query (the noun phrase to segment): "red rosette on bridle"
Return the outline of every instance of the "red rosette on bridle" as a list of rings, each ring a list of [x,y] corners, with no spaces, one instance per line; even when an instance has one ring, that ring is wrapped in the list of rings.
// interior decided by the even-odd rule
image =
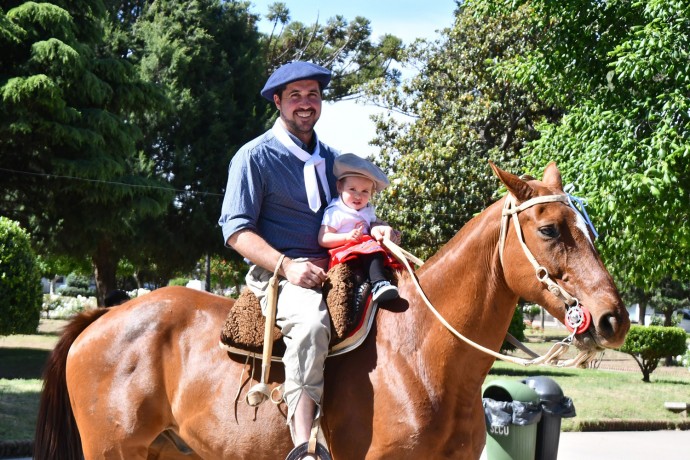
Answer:
[[[565,317],[565,325],[571,334],[574,330],[576,334],[582,334],[590,327],[592,318],[591,313],[579,303],[568,308]]]

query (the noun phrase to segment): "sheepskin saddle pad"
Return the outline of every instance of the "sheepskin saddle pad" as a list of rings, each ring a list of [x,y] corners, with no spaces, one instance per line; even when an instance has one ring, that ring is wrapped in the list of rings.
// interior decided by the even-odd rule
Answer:
[[[371,289],[371,284],[362,270],[356,263],[347,262],[339,264],[330,269],[322,290],[330,313],[332,334],[330,346],[333,347],[347,338],[361,323],[362,318]],[[262,314],[259,301],[249,288],[245,288],[230,311],[221,332],[221,344],[225,344],[231,349],[237,349],[252,353],[261,353],[263,349],[263,342],[265,323],[265,318]],[[274,333],[273,355],[281,357],[284,353],[285,347],[280,329],[274,325]]]

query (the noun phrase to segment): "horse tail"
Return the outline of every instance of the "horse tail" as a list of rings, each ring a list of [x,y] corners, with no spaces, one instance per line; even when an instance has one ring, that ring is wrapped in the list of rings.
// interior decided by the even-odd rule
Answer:
[[[92,323],[110,310],[107,309],[94,309],[79,314],[73,318],[65,328],[60,339],[47,360],[43,373],[43,387],[40,402],[35,435],[33,460],[49,460],[53,459],[70,460],[78,460],[83,458],[83,454],[80,436],[71,406],[66,381],[66,364],[67,356],[71,346],[79,335]]]

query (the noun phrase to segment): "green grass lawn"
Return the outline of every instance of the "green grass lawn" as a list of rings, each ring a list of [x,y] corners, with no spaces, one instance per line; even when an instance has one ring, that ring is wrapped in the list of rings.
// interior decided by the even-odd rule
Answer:
[[[4,379],[0,380],[0,441],[25,441],[34,439],[34,435],[42,381],[38,379]]]
[[[562,419],[562,431],[576,431],[611,428],[620,429],[634,429],[635,425],[643,426],[652,422],[664,422],[681,427],[688,423],[686,415],[673,413],[664,409],[664,401],[677,401],[690,402],[690,371],[685,375],[673,376],[652,373],[650,383],[643,383],[641,372],[626,372],[595,369],[566,369],[540,366],[525,368],[517,365],[501,362],[496,362],[486,379],[487,383],[497,379],[508,379],[520,381],[531,376],[546,376],[555,380],[563,391],[564,395],[572,399],[577,413],[576,417]]]

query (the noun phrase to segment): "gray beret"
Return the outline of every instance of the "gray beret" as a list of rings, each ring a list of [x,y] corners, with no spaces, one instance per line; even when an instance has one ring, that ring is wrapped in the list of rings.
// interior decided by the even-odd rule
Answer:
[[[261,91],[261,95],[269,101],[273,101],[273,96],[277,89],[292,82],[303,80],[315,80],[319,82],[322,88],[327,87],[331,79],[331,74],[330,70],[315,64],[309,62],[299,61],[294,61],[285,64],[275,70],[269,78]]]
[[[367,160],[351,153],[345,153],[335,158],[333,170],[335,176],[339,179],[351,176],[368,178],[374,182],[377,191],[383,190],[390,184],[384,172],[379,167]]]

